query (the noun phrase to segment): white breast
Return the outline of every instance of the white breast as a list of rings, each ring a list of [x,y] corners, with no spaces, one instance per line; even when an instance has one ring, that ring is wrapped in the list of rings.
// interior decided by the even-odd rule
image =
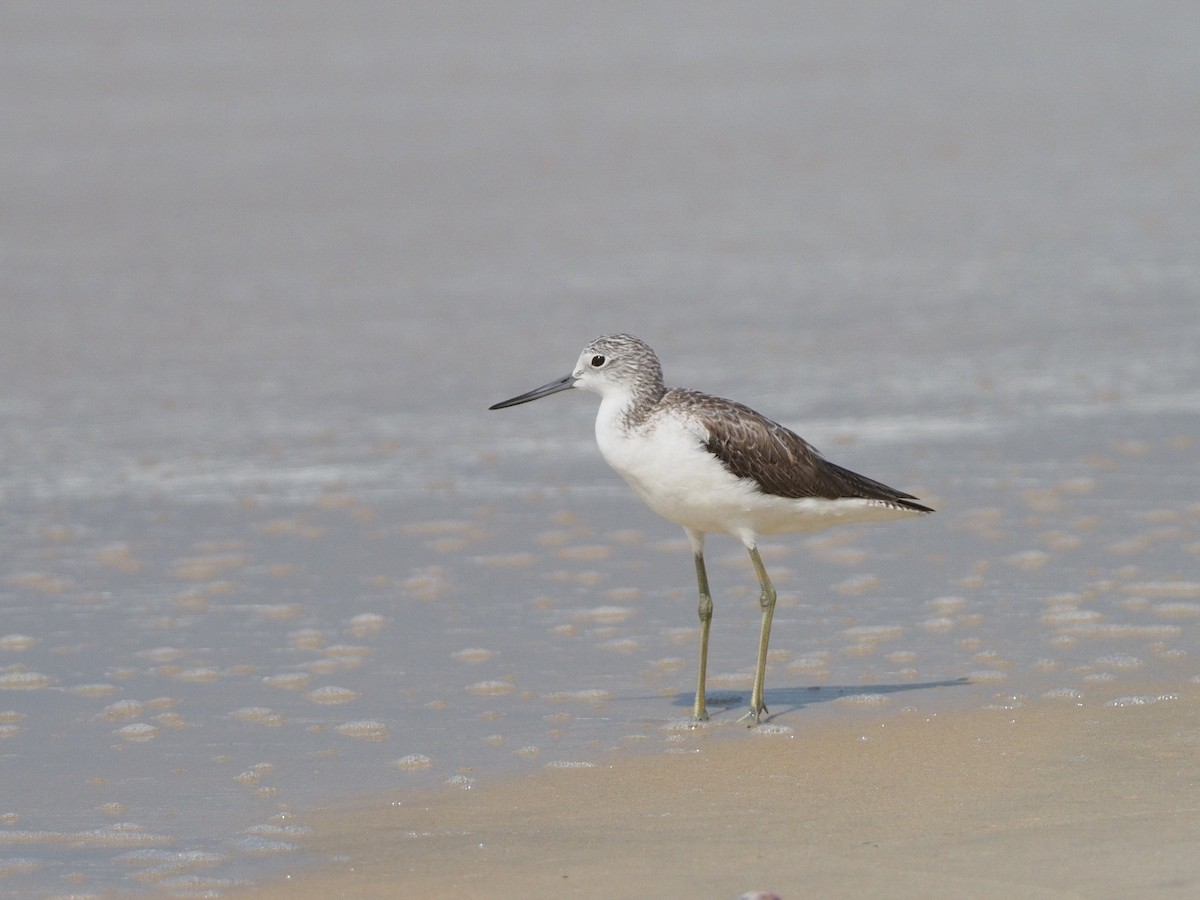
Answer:
[[[704,446],[706,435],[701,427],[668,413],[659,414],[631,432],[623,429],[624,411],[619,404],[601,403],[596,423],[597,443],[605,459],[655,512],[670,521],[702,531],[722,531],[737,533],[754,505],[753,496],[757,491],[753,483],[735,477]]]

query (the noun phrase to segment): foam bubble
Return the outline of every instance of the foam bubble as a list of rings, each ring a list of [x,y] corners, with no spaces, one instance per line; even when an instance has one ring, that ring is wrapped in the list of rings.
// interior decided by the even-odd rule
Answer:
[[[221,863],[226,857],[219,853],[199,851],[184,851],[155,848],[142,848],[125,852],[115,857],[119,861],[139,865],[152,865],[181,869]]]
[[[237,839],[236,845],[240,851],[246,854],[259,856],[280,854],[294,852],[300,849],[299,845],[291,841],[273,840],[255,835],[243,835]]]
[[[965,597],[957,596],[943,596],[932,599],[925,604],[931,607],[935,610],[942,616],[948,616],[961,611],[967,607],[968,603]]]
[[[38,672],[28,671],[11,671],[0,673],[0,690],[36,690],[50,686],[54,682],[51,677]]]
[[[641,648],[641,643],[635,639],[631,638],[618,638],[603,642],[600,646],[604,650],[612,652],[627,654],[633,653]]]
[[[496,651],[477,647],[472,647],[460,650],[451,654],[454,659],[465,663],[476,664],[488,661],[496,656]]]
[[[384,616],[374,613],[362,613],[351,618],[347,624],[347,630],[353,637],[362,638],[376,634],[383,628],[387,621]]]
[[[123,822],[110,825],[97,829],[64,835],[72,846],[81,847],[130,847],[156,845],[165,845],[173,843],[173,838],[148,832],[141,826],[134,823]]]
[[[906,629],[897,625],[879,625],[877,626],[854,626],[842,630],[841,634],[845,637],[864,643],[872,643],[896,639],[904,635]]]
[[[145,723],[132,723],[114,731],[114,735],[124,740],[136,742],[145,742],[155,738],[162,732],[159,727]]]
[[[402,757],[394,761],[392,765],[405,770],[416,770],[428,768],[433,765],[433,760],[428,756],[418,753],[414,753]]]
[[[270,687],[285,690],[299,690],[308,686],[312,680],[312,676],[307,673],[283,673],[264,677],[261,682]]]
[[[1140,695],[1120,697],[1114,699],[1107,702],[1105,706],[1117,708],[1142,706],[1175,700],[1179,699],[1179,694],[1169,693],[1168,694],[1150,695]]]
[[[344,644],[331,644],[324,648],[323,652],[326,656],[340,658],[358,659],[370,654],[371,648],[365,646]]]
[[[1116,653],[1096,659],[1094,665],[1117,669],[1130,670],[1139,668],[1143,666],[1143,660],[1128,654]]]
[[[312,702],[324,704],[338,704],[350,702],[356,700],[359,696],[358,692],[346,688],[330,685],[316,689],[308,693],[305,697]]]
[[[361,740],[370,741],[381,741],[386,740],[388,733],[388,728],[386,724],[375,720],[361,720],[344,723],[334,728],[339,734]]]
[[[511,683],[503,681],[493,680],[486,680],[469,685],[464,689],[468,692],[478,696],[493,696],[504,695],[512,692],[515,688]]]
[[[146,708],[144,703],[136,700],[127,699],[115,702],[105,707],[97,717],[115,721],[128,718],[135,718],[143,714]]]
[[[45,867],[46,862],[41,860],[17,857],[8,857],[0,860],[0,877],[9,877],[20,874],[29,874],[40,870]]]
[[[592,608],[574,615],[575,621],[603,624],[617,624],[627,620],[636,614],[637,610],[629,607],[613,605],[606,605]]]
[[[1006,561],[1015,566],[1025,571],[1034,571],[1041,568],[1049,561],[1050,557],[1048,553],[1038,550],[1027,550],[1010,555]]]
[[[1042,697],[1049,699],[1080,699],[1084,697],[1083,693],[1074,688],[1066,687],[1061,687],[1048,690],[1042,693]]]
[[[282,838],[292,840],[300,839],[311,835],[313,830],[310,826],[296,824],[286,825],[267,823],[251,826],[244,831],[245,834],[271,838]]]
[[[304,628],[291,632],[288,636],[291,646],[297,649],[308,650],[316,650],[323,646],[325,641],[324,635],[320,630],[313,628]]]
[[[256,724],[263,724],[273,727],[279,727],[285,723],[286,719],[269,708],[255,706],[236,709],[229,714],[231,718],[241,722]]]

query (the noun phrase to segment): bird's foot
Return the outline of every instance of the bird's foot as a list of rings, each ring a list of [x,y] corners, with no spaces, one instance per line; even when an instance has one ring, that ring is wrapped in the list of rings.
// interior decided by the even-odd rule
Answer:
[[[753,706],[743,715],[737,721],[740,723],[744,723],[749,727],[754,727],[760,724],[763,715],[769,714],[765,705],[761,704],[757,706]]]

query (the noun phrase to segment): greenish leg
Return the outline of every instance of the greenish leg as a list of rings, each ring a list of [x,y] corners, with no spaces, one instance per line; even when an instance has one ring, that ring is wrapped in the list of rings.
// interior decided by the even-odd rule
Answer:
[[[738,721],[743,721],[752,727],[760,723],[761,715],[768,712],[764,702],[764,691],[765,673],[771,626],[776,599],[776,591],[768,576],[756,547],[750,547],[749,553],[761,587],[760,602],[762,614],[756,672],[753,687],[749,711]]]
[[[706,673],[708,645],[713,606],[702,552],[697,552],[694,557],[699,593],[699,605],[698,610],[701,627],[699,642],[699,657],[697,686],[693,710],[693,719],[698,722],[708,721],[709,717],[706,708]]]

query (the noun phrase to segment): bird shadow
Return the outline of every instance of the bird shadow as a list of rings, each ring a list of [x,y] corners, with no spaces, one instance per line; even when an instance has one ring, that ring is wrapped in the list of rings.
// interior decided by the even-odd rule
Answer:
[[[764,721],[817,704],[856,697],[872,697],[880,695],[940,688],[969,686],[971,682],[967,676],[957,678],[932,681],[861,685],[835,685],[771,688],[766,693],[765,699],[769,712]],[[706,696],[706,703],[710,709],[741,709],[749,704],[749,693],[709,692]],[[671,705],[691,709],[694,699],[693,693],[681,693],[674,698]]]

